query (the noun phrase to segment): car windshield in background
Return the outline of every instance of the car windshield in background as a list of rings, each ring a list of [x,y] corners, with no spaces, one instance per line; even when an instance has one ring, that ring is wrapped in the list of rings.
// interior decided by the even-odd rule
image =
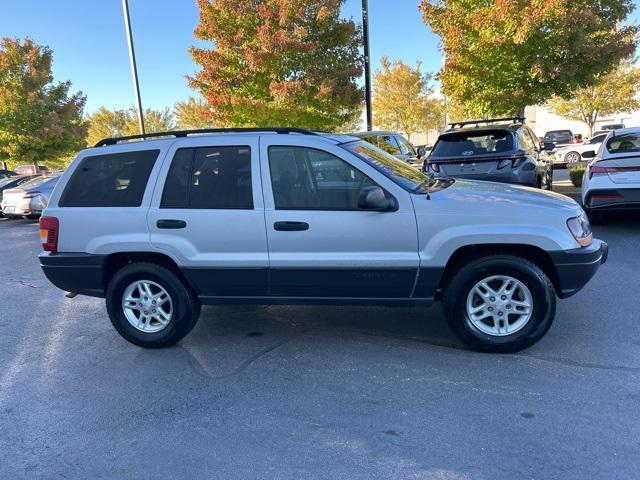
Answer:
[[[411,192],[416,192],[428,184],[433,185],[436,181],[419,170],[410,166],[397,158],[365,141],[361,140],[342,144],[339,146],[354,154],[375,168],[387,177],[405,189]]]
[[[550,131],[545,134],[544,138],[544,142],[557,143],[566,143],[572,141],[573,137],[572,132],[568,130],[560,130],[558,131]]]
[[[510,132],[502,130],[491,131],[471,132],[459,132],[442,135],[437,142],[431,153],[431,157],[435,158],[444,157],[463,157],[477,155],[482,155],[497,154],[509,152],[513,149],[513,140]]]
[[[640,134],[630,133],[611,137],[607,142],[607,149],[610,153],[615,154],[640,152]]]

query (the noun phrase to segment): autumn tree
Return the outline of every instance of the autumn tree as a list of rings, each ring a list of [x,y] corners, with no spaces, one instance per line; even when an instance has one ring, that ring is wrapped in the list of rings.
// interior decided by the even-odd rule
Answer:
[[[340,8],[345,0],[198,0],[200,20],[195,32],[196,39],[214,42],[212,49],[192,47],[190,51],[201,70],[189,79],[190,85],[201,93],[209,105],[208,118],[226,126],[294,126],[315,129],[332,130],[351,120],[363,99],[363,93],[355,81],[362,74],[359,29],[353,21],[340,19]]]
[[[469,116],[492,114],[517,113],[526,106],[544,103],[553,96],[569,98],[576,89],[590,85],[635,50],[637,26],[622,24],[634,7],[631,0],[495,0],[422,0],[420,6],[426,23],[442,40],[445,62],[440,74],[443,93],[465,108]]]
[[[174,107],[174,114],[177,126],[180,129],[198,129],[215,127],[215,122],[209,119],[208,118],[208,104],[201,98],[190,97],[185,101],[176,103]]]
[[[87,121],[89,126],[87,140],[87,145],[93,145],[103,138],[133,135],[140,133],[139,128],[137,109],[133,108],[109,110],[103,106],[95,112],[87,117]],[[175,122],[171,111],[167,108],[162,110],[144,109],[145,130],[147,133],[169,131],[175,129]]]
[[[593,134],[594,127],[599,118],[617,113],[630,112],[640,109],[640,102],[637,97],[640,93],[640,68],[626,64],[622,64],[611,72],[599,76],[595,84],[578,89],[573,98],[567,100],[557,97],[553,97],[549,103],[553,110],[559,115],[570,119],[584,122],[589,127],[589,137]]]
[[[405,133],[409,141],[413,133],[428,131],[441,125],[443,112],[440,101],[434,97],[432,89],[429,85],[430,76],[421,73],[419,61],[414,68],[398,60],[392,62],[384,56],[381,60],[381,69],[375,73],[373,81],[373,114],[374,124],[381,128]]]
[[[67,155],[83,146],[87,132],[82,117],[86,97],[80,92],[70,94],[71,81],[54,82],[52,71],[52,52],[48,47],[38,45],[28,38],[24,40],[5,38],[0,41],[0,154],[12,163],[31,162],[37,164],[56,163],[57,158]]]

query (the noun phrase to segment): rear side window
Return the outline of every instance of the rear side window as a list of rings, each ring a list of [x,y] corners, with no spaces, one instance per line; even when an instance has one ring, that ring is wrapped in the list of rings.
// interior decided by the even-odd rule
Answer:
[[[513,139],[510,132],[502,130],[495,131],[459,132],[442,135],[434,147],[431,155],[435,157],[462,157],[476,155],[496,154],[508,152],[513,149]]]
[[[113,154],[99,155],[85,157],[75,170],[66,186],[59,203],[59,207],[136,207],[141,205],[143,197],[151,171],[159,154],[159,150],[145,150]]]
[[[253,209],[252,181],[251,172],[251,151],[249,146],[223,146],[219,147],[186,148],[177,150],[167,176],[161,202],[161,208],[220,209]]]

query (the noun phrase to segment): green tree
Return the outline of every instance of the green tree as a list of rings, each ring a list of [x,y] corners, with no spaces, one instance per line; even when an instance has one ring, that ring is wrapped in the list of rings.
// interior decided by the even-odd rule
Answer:
[[[200,20],[195,32],[196,39],[214,42],[215,47],[211,49],[192,47],[190,51],[201,70],[189,79],[190,85],[201,93],[209,105],[207,116],[215,122],[228,126],[278,126],[289,125],[314,129],[333,130],[351,120],[362,102],[363,94],[356,81],[361,74],[362,57],[359,52],[360,40],[359,29],[353,21],[340,19],[340,8],[345,0],[198,0]]]
[[[137,110],[134,108],[110,110],[102,107],[86,118],[89,125],[87,140],[87,145],[93,145],[102,139],[110,137],[115,137],[140,134]],[[172,114],[168,107],[162,110],[144,109],[145,129],[146,133],[169,131],[175,129],[175,122]]]
[[[431,76],[422,74],[420,70],[420,63],[418,62],[415,67],[411,67],[399,60],[391,62],[384,56],[381,60],[381,69],[374,74],[373,99],[373,114],[374,124],[384,129],[399,131],[405,133],[410,141],[412,133],[423,132],[441,126],[443,115],[442,103],[433,96],[433,91],[429,84]]]
[[[215,123],[211,120],[207,118],[208,106],[206,102],[200,98],[190,97],[185,101],[176,103],[174,107],[174,114],[178,128],[181,129],[192,129],[211,128],[215,127]]]
[[[568,100],[557,97],[553,97],[549,103],[553,110],[559,115],[570,119],[584,122],[589,127],[589,137],[593,134],[594,126],[599,118],[616,113],[631,112],[640,108],[640,102],[637,97],[640,93],[640,68],[631,66],[627,64],[622,64],[611,72],[598,77],[597,82],[593,85],[576,90],[574,97]]]
[[[544,103],[553,96],[568,98],[577,89],[594,83],[599,76],[608,72],[635,51],[637,26],[621,24],[633,9],[632,0],[504,0],[498,1],[476,0],[422,0],[420,6],[426,24],[441,37],[445,60],[440,76],[443,93],[450,97],[471,116],[493,114],[516,113],[523,110],[525,106]]]
[[[82,116],[86,98],[81,92],[70,95],[71,81],[55,83],[51,72],[52,52],[48,47],[37,45],[29,38],[22,40],[18,39],[4,38],[0,43],[0,153],[13,164],[26,162],[38,164],[56,164],[58,158],[67,155],[83,146],[87,132]]]

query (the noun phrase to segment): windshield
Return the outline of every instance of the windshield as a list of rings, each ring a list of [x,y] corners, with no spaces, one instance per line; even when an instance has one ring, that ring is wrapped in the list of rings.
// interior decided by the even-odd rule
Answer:
[[[460,157],[476,155],[496,154],[508,152],[513,149],[513,141],[512,136],[508,131],[500,130],[493,131],[469,132],[460,132],[441,135],[434,147],[432,151],[431,156],[436,158],[441,157]]]
[[[365,141],[361,140],[342,144],[340,146],[365,161],[384,175],[405,189],[411,192],[418,192],[428,185],[431,186],[437,182],[419,170],[413,167]]]

